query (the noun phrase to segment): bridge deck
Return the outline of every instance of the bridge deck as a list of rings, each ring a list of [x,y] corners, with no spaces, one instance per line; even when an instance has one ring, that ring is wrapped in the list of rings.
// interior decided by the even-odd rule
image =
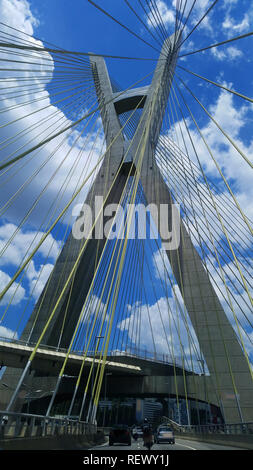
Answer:
[[[23,368],[34,348],[34,346],[24,344],[17,342],[0,341],[0,365],[5,366],[19,368]],[[65,350],[60,350],[50,349],[46,347],[39,347],[33,362],[33,368],[37,370],[45,371],[50,375],[56,375],[59,371],[65,359],[67,351]],[[111,370],[115,373],[137,374],[141,374],[141,367],[136,365],[108,360],[106,362],[106,369]],[[83,359],[83,355],[76,353],[71,353],[69,356],[66,372],[75,368],[80,368]],[[95,360],[95,364],[99,363],[99,359],[88,355],[85,362],[86,366],[90,366],[93,360]]]

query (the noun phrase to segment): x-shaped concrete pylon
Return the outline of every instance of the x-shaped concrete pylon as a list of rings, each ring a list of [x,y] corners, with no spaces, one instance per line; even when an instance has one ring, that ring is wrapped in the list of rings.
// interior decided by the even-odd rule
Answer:
[[[175,68],[181,35],[177,33],[165,41],[150,86],[131,89],[125,92],[114,93],[105,63],[103,58],[92,56],[91,60],[98,101],[105,134],[107,148],[104,159],[93,184],[89,191],[85,202],[95,211],[95,197],[106,197],[106,204],[119,204],[130,172],[133,176],[138,170],[147,205],[167,206],[169,225],[172,229],[172,199],[170,191],[161,174],[155,159],[155,151],[167,104]],[[180,244],[174,249],[164,247],[173,272],[210,373],[213,386],[213,393],[208,400],[220,404],[227,422],[237,422],[241,420],[253,421],[253,412],[252,399],[253,393],[252,380],[247,363],[235,333],[210,282],[209,275],[192,241],[183,221],[180,221]],[[55,346],[58,342],[63,320],[66,312],[64,331],[61,338],[61,347],[68,347],[93,278],[96,264],[100,259],[106,241],[103,235],[103,229],[108,220],[106,216],[99,219],[94,230],[98,230],[100,237],[89,239],[87,245],[76,270],[74,278],[64,295],[45,335],[43,343]],[[50,313],[53,299],[58,298],[80,251],[83,241],[74,237],[71,233],[56,263],[51,277],[46,286],[47,292],[45,296],[43,291],[24,333],[24,338],[28,335],[39,307],[41,314],[30,338],[33,342],[37,340],[41,330]],[[130,141],[125,138],[119,118],[119,114],[131,111],[139,107],[143,107],[142,116],[134,136]]]

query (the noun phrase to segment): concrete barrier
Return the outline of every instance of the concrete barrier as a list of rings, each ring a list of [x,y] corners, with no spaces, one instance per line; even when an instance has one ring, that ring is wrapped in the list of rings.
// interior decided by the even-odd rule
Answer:
[[[3,451],[6,450],[83,450],[88,449],[96,445],[104,443],[107,440],[102,432],[98,432],[97,434],[74,435],[50,436],[46,437],[18,438],[12,438],[0,440],[0,447]]]
[[[211,435],[213,434],[196,434],[194,435],[190,433],[175,433],[175,436],[181,439],[191,440],[194,441],[203,442],[234,447],[236,447],[249,450],[253,449],[253,435],[219,434]]]

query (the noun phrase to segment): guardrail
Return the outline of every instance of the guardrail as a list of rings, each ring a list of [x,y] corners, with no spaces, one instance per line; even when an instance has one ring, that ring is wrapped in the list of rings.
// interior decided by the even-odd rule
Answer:
[[[145,349],[131,347],[130,349],[126,347],[126,350],[112,350],[107,352],[107,357],[117,357],[124,356],[147,360],[154,362],[158,362],[163,363],[169,365],[175,365],[182,368],[182,360],[178,357],[171,358],[171,355],[160,353],[155,352],[151,352]],[[13,344],[29,346],[31,347],[36,346],[36,343],[19,339],[2,337],[0,335],[0,341]],[[44,349],[59,352],[67,353],[69,349],[46,345],[42,343],[40,345],[40,349]],[[72,350],[71,353],[78,355],[83,356],[83,350]],[[87,356],[94,357],[94,350],[87,351]],[[100,357],[100,352],[98,351],[95,357]]]
[[[253,435],[253,422],[242,423],[222,424],[217,424],[195,425],[181,425],[175,422],[168,418],[163,417],[163,422],[169,423],[173,428],[175,432],[181,434],[181,433],[194,434],[204,435],[205,434],[216,434],[237,435]]]
[[[49,417],[37,415],[11,412],[0,411],[0,439],[5,439],[29,437],[43,437],[65,435],[76,435],[95,434],[97,431],[97,426],[88,423],[66,418]]]

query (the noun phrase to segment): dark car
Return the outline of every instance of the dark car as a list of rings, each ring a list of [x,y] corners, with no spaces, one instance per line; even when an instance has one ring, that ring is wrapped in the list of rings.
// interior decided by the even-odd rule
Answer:
[[[171,427],[167,426],[160,426],[155,434],[155,443],[159,444],[160,443],[166,443],[175,444],[175,438],[174,433]]]
[[[117,425],[113,427],[112,427],[110,431],[109,438],[109,445],[111,446],[115,443],[124,443],[130,446],[131,444],[131,432],[128,426],[126,425]]]

